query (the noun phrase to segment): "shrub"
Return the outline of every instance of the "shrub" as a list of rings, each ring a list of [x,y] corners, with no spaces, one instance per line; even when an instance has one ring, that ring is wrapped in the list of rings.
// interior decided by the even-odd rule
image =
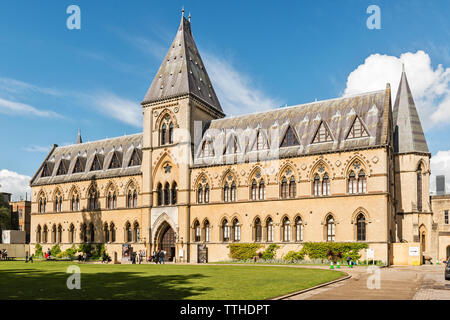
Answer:
[[[231,244],[227,246],[230,250],[229,257],[236,260],[246,260],[251,259],[255,256],[257,251],[261,246],[260,244]]]
[[[297,251],[289,251],[283,258],[284,261],[292,262],[301,261],[299,260],[304,260],[304,253],[301,251],[295,252]]]
[[[105,247],[103,243],[99,244],[97,244],[95,245],[95,249],[92,253],[92,259],[100,259],[98,258],[102,257],[103,253],[104,252],[106,251]]]
[[[57,255],[61,253],[61,249],[59,245],[60,244],[56,244],[50,249],[50,253],[52,257],[56,257]]]
[[[44,255],[42,250],[42,246],[40,244],[36,244],[35,247],[35,254],[34,252],[35,257],[43,257]]]
[[[78,249],[74,246],[76,245],[71,245],[73,246],[60,253],[55,256],[58,258],[74,258],[76,253],[78,252]]]
[[[301,252],[306,255],[311,259],[328,259],[330,253],[333,252],[336,257],[340,252],[341,258],[345,260],[347,257],[351,257],[355,261],[359,260],[361,256],[359,253],[360,249],[368,248],[368,244],[364,243],[346,243],[324,242],[305,242],[301,251]]]
[[[276,254],[276,250],[281,247],[275,244],[270,244],[263,253],[261,258],[264,260],[270,260],[274,259],[274,258]]]
[[[79,251],[77,252],[86,253],[90,254],[92,250],[92,246],[89,244],[80,244],[78,250]]]

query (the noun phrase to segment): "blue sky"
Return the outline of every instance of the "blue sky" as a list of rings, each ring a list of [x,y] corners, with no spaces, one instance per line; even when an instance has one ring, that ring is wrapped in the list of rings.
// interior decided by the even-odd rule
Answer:
[[[350,93],[383,89],[388,80],[396,90],[400,76],[400,64],[404,62],[426,133],[430,150],[440,164],[436,172],[440,173],[443,163],[450,168],[450,23],[448,18],[449,0],[417,1],[366,1],[362,0],[322,1],[127,1],[18,1],[0,1],[0,133],[2,137],[0,172],[0,192],[9,187],[16,195],[26,179],[34,174],[52,144],[64,145],[74,142],[80,127],[84,141],[141,132],[140,104],[175,34],[180,20],[182,6],[191,13],[193,34],[226,114],[234,115],[335,97]],[[81,10],[81,30],[70,30],[66,28],[67,6],[77,4]],[[369,30],[366,25],[368,5],[377,4],[381,10],[381,30]],[[20,187],[12,183],[18,176],[23,177]]]

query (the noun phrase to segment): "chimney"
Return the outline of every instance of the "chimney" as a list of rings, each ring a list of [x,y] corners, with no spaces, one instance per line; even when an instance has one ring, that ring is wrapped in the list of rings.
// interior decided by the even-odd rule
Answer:
[[[445,186],[445,176],[443,175],[439,175],[437,176],[436,177],[436,194],[439,195],[443,195],[446,193]]]

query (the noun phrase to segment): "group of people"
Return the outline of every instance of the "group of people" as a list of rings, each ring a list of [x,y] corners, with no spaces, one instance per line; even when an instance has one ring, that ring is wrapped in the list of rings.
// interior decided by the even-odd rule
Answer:
[[[109,264],[107,263],[111,262],[111,258],[110,257],[106,252],[107,251],[103,251],[102,258],[102,263],[104,263]]]
[[[4,249],[0,251],[0,254],[1,260],[7,260],[8,256],[7,249]]]
[[[145,251],[143,250],[139,250],[139,252],[134,252],[131,254],[131,258],[132,264],[137,264],[135,263],[141,264],[144,260],[145,255]]]
[[[157,251],[153,251],[153,253],[149,260],[149,262],[154,262],[157,264],[165,264],[166,251],[161,249]]]

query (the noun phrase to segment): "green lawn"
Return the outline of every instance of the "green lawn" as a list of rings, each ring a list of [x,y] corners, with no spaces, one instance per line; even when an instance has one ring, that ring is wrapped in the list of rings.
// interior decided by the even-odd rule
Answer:
[[[21,262],[0,262],[0,299],[142,299],[165,300],[192,299],[199,300],[266,299],[297,291],[342,277],[344,273],[336,271],[302,268],[254,266],[177,265],[157,265],[153,264],[135,265],[118,265],[80,264],[68,262],[34,262],[33,264]],[[81,290],[69,290],[65,284],[69,275],[66,273],[67,267],[72,264],[80,266],[81,272]]]

